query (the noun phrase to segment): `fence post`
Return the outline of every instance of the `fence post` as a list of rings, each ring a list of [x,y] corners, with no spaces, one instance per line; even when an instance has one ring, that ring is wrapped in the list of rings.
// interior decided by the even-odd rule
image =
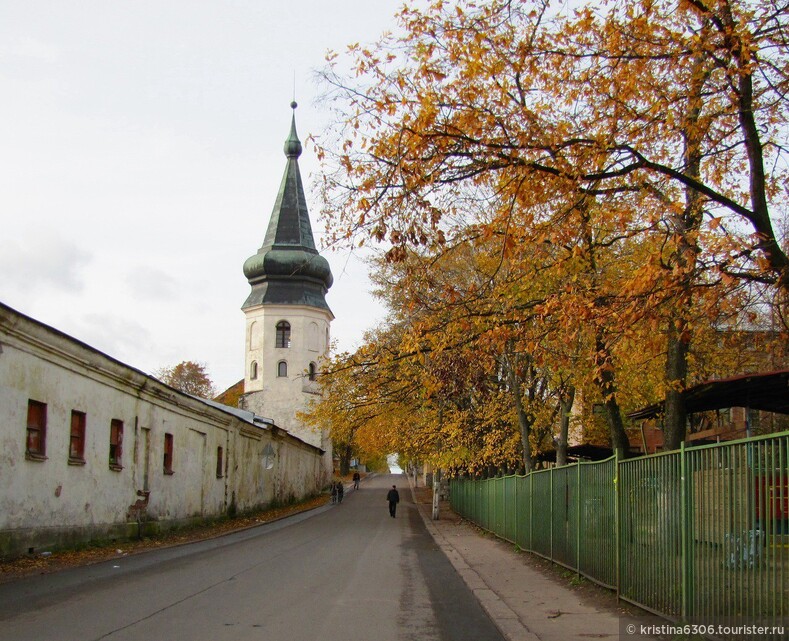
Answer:
[[[576,501],[577,505],[576,512],[576,571],[578,576],[580,576],[581,543],[581,505],[582,501],[581,478],[581,465],[580,460],[576,463],[577,472],[576,495]]]
[[[680,532],[681,540],[681,566],[682,588],[681,613],[682,620],[686,620],[690,613],[690,583],[691,573],[689,565],[689,535],[690,531],[689,516],[688,476],[687,453],[684,440],[680,447],[680,476],[681,490],[680,494],[681,510]]]
[[[621,538],[620,489],[619,485],[620,471],[620,462],[621,450],[617,449],[614,453],[615,456],[614,461],[615,468],[613,481],[614,503],[615,544],[615,585],[617,600],[620,598],[621,586]]]
[[[533,506],[534,502],[533,483],[533,472],[531,470],[527,472],[529,480],[529,539],[528,537],[529,545],[529,550],[533,551],[534,548],[533,543]]]
[[[554,520],[553,516],[554,508],[554,485],[553,472],[554,468],[549,468],[549,476],[550,484],[549,482],[550,491],[549,495],[550,499],[548,512],[550,520],[550,560],[554,561],[553,547],[554,549]]]
[[[515,485],[515,490],[513,493],[513,507],[512,512],[515,519],[515,545],[520,548],[520,538],[518,535],[518,521],[520,521],[517,514],[521,511],[518,509],[520,506],[518,500],[518,485],[521,485],[518,482],[518,475],[516,474],[513,478]]]

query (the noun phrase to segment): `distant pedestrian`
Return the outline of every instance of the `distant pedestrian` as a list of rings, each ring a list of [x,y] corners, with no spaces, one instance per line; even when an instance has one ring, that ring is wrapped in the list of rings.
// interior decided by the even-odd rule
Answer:
[[[391,491],[390,489],[387,495],[387,499],[389,506],[389,512],[391,517],[395,518],[396,514],[397,504],[399,503],[400,497],[395,485],[393,485]]]
[[[359,489],[360,478],[361,478],[359,473],[357,470],[353,475],[353,487],[356,491],[357,490]]]
[[[332,482],[331,487],[331,503],[333,504],[337,502],[338,492],[338,490],[336,482]]]
[[[341,503],[343,499],[344,493],[344,487],[342,481],[338,481],[336,485],[337,497],[337,498],[338,503]]]

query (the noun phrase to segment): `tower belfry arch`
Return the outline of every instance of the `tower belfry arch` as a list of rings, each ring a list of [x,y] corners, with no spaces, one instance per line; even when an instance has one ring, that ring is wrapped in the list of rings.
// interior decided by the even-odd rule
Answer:
[[[296,131],[295,112],[297,105],[294,100],[291,104],[293,111],[290,131],[284,145],[286,165],[261,248],[245,261],[243,270],[252,290],[241,308],[246,316],[246,358],[243,407],[265,417],[272,418],[277,425],[305,441],[325,450],[325,472],[330,475],[332,468],[331,442],[328,435],[303,424],[298,418],[298,412],[306,411],[311,401],[320,392],[316,375],[329,348],[330,326],[334,316],[324,297],[334,281],[328,261],[320,255],[315,245],[298,162],[303,149]]]

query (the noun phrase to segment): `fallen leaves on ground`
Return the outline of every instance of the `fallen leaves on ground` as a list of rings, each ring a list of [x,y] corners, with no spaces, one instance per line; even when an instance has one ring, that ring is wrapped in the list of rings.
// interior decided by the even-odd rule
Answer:
[[[265,524],[279,519],[322,506],[329,501],[329,495],[321,495],[312,499],[293,505],[264,510],[238,517],[189,528],[167,532],[140,540],[114,541],[82,548],[38,553],[0,562],[0,583],[9,581],[35,574],[45,574],[67,568],[80,566],[139,553],[154,549],[170,547],[212,538],[240,530]]]

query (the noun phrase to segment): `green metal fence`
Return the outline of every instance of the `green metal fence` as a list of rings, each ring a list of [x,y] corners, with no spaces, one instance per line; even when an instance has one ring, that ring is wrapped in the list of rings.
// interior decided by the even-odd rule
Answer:
[[[619,597],[672,620],[783,625],[789,614],[789,432],[625,460],[616,457],[597,463],[582,463],[515,476],[483,480],[456,479],[451,482],[451,500],[454,511],[508,541],[569,568],[617,592]]]

